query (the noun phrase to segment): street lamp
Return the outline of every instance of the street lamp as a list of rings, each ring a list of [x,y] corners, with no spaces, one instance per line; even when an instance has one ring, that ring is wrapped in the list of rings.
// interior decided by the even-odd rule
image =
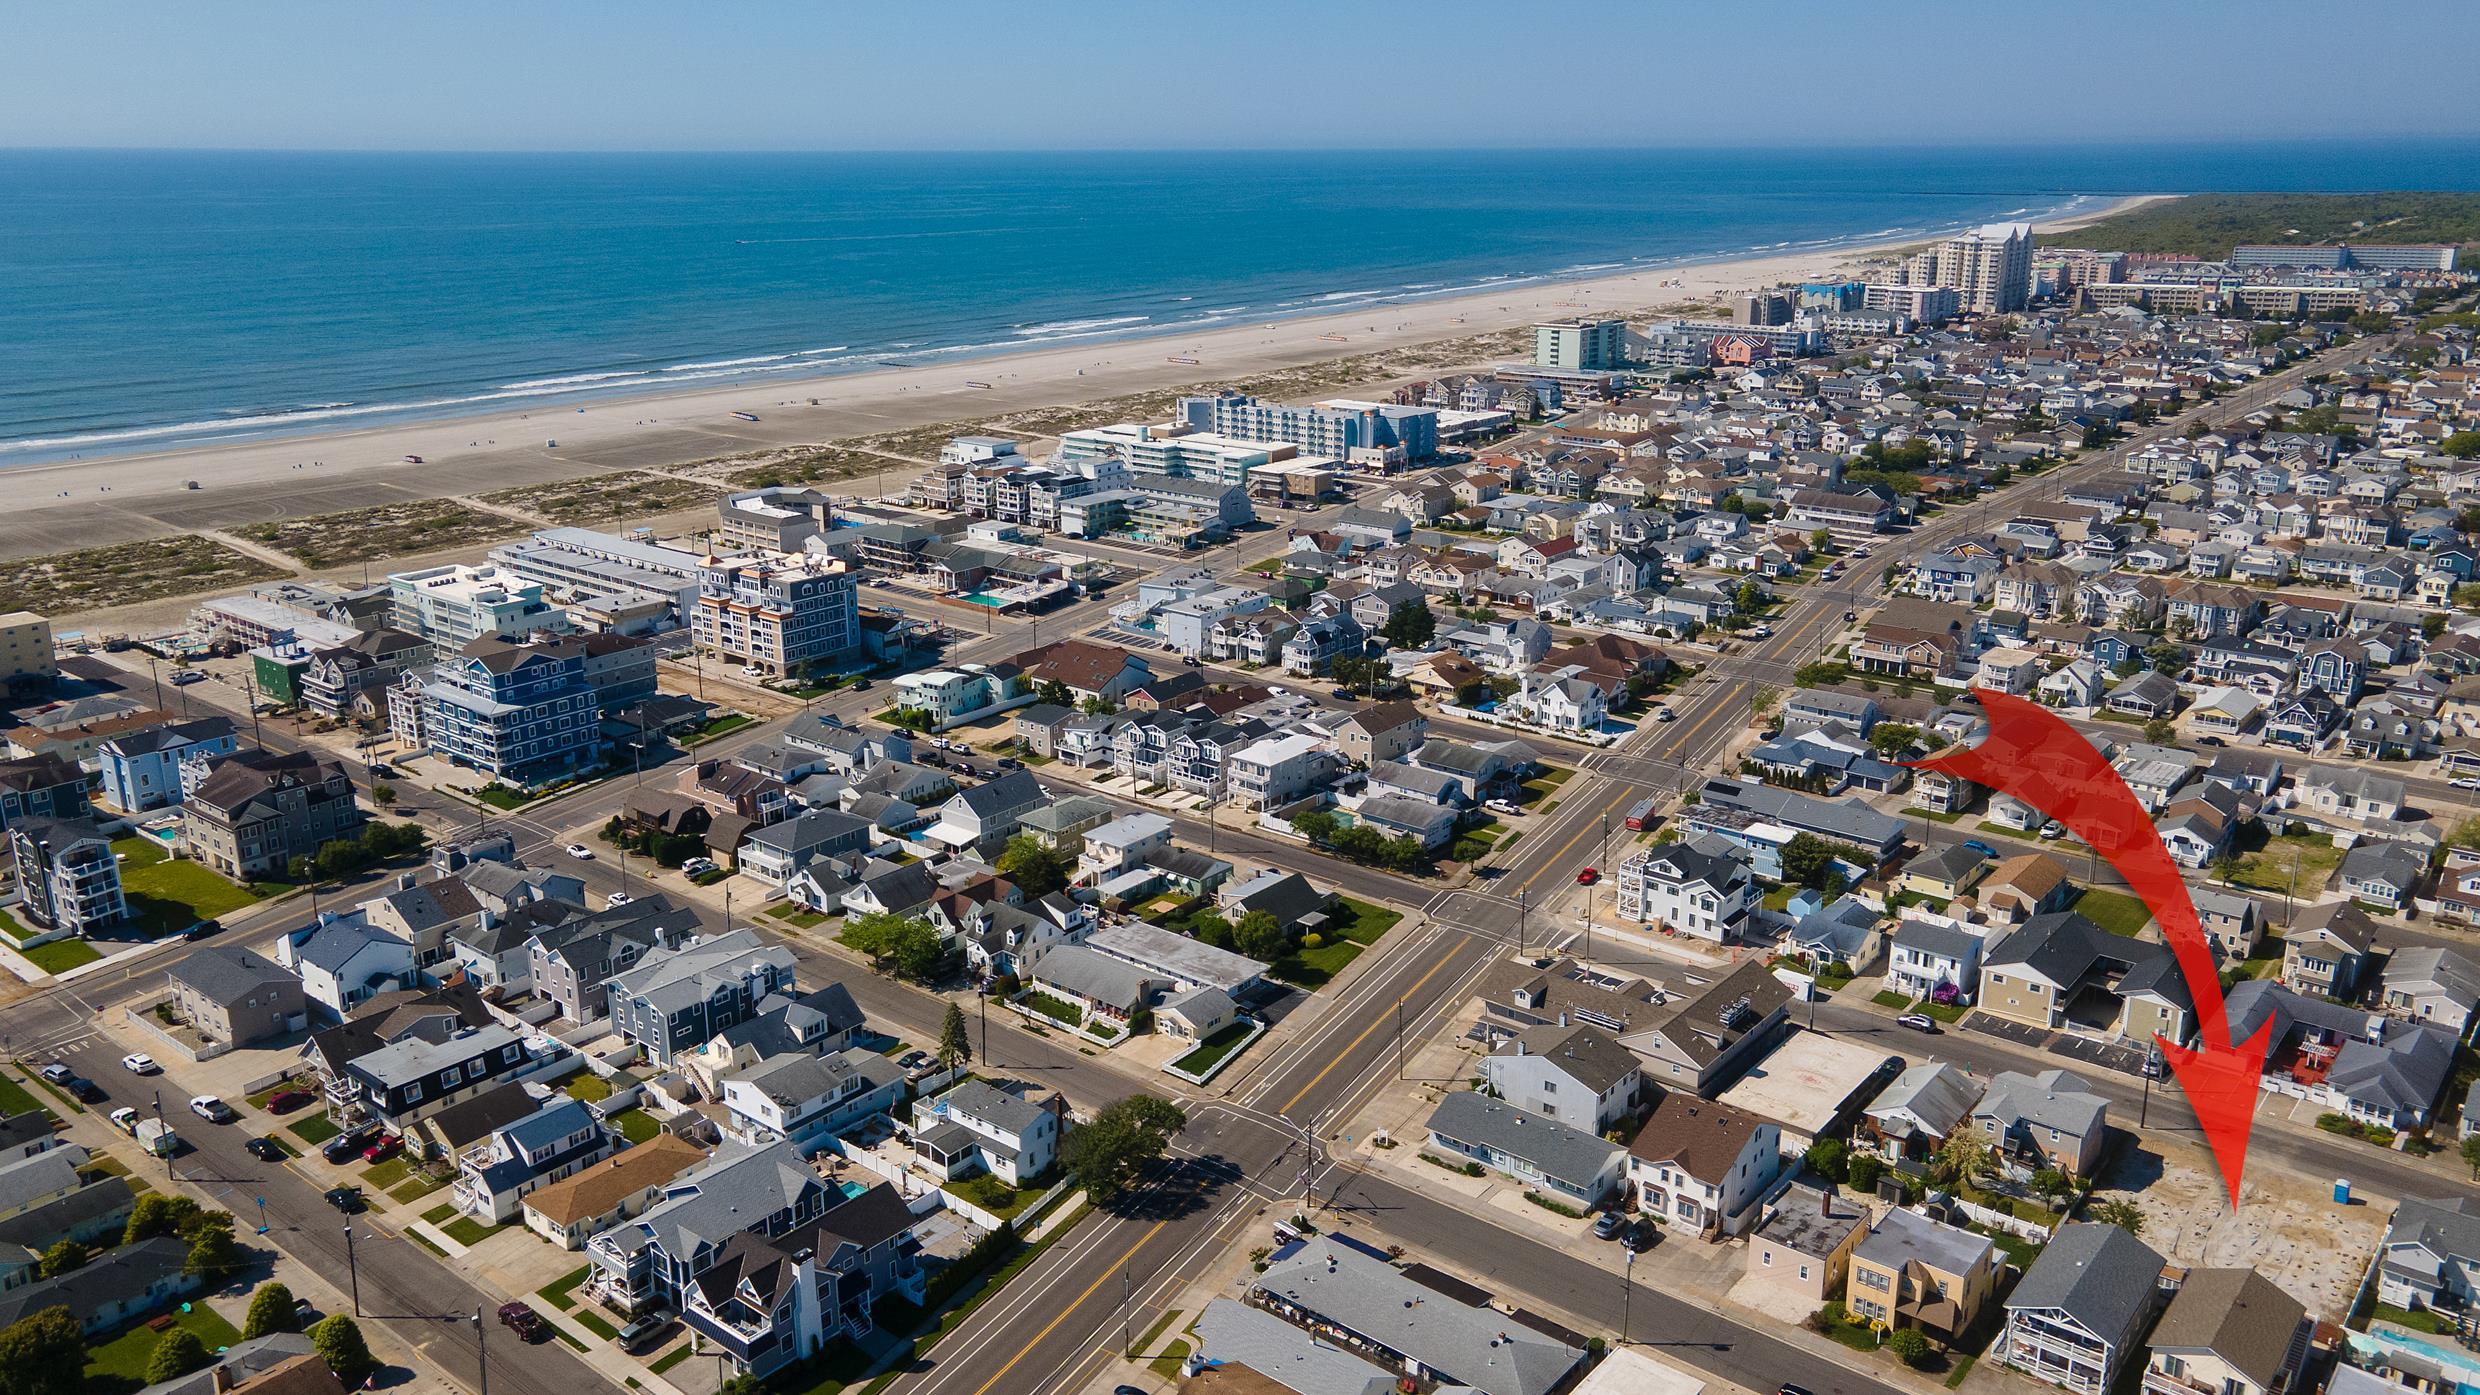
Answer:
[[[1623,1248],[1622,1320],[1619,1329],[1619,1344],[1624,1346],[1629,1342],[1630,1318],[1633,1285],[1632,1270],[1636,1252],[1632,1249]]]
[[[473,1314],[478,1346],[479,1395],[488,1395],[487,1326],[484,1321],[482,1308],[477,1306]]]

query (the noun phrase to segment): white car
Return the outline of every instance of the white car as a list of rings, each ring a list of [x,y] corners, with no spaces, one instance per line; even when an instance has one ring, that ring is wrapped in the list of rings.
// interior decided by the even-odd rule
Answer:
[[[216,1123],[226,1123],[238,1117],[236,1112],[218,1097],[211,1095],[202,1095],[189,1100],[189,1109],[200,1117]]]
[[[684,862],[680,869],[684,875],[695,877],[717,869],[717,864],[708,858],[701,857],[690,859]]]
[[[2447,782],[2451,788],[2469,791],[2480,791],[2480,777],[2458,777]]]
[[[1770,625],[1761,624],[1752,628],[1749,632],[1751,637],[1759,639],[1770,638],[1774,632]]]
[[[1523,813],[1521,806],[1505,799],[1493,799],[1485,802],[1484,806],[1487,811],[1498,814],[1515,816]]]
[[[631,904],[634,898],[626,892],[613,892],[606,896],[604,904],[606,909],[615,908]]]
[[[140,1075],[151,1075],[160,1072],[160,1066],[152,1057],[142,1053],[133,1053],[123,1057],[121,1063],[130,1073]]]
[[[1654,720],[1659,723],[1667,723],[1675,720],[1675,713],[1666,706],[1660,706],[1655,709],[1653,713]]]
[[[566,854],[573,859],[580,860],[594,860],[596,855],[592,849],[581,843],[571,843],[565,847]]]

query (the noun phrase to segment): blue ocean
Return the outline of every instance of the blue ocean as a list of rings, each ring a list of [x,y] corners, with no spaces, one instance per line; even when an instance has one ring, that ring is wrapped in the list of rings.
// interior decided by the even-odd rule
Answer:
[[[84,456],[742,379],[811,374],[1332,309],[1499,283],[1923,233],[2004,216],[2048,214],[2124,193],[2214,190],[2480,187],[2480,152],[2467,145],[2379,144],[2005,149],[1012,154],[487,155],[49,151],[0,152],[0,463]]]

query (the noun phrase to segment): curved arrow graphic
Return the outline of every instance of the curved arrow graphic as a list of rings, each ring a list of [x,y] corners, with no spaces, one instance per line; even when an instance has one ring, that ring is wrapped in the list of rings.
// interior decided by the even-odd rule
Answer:
[[[2005,694],[1980,689],[1975,694],[1987,714],[1989,734],[1976,745],[1907,764],[1972,780],[2024,802],[2072,831],[2120,874],[2161,925],[2192,999],[2200,1035],[2195,1048],[2155,1038],[2199,1120],[2235,1210],[2272,1027],[2270,1019],[2245,1043],[2231,1040],[2218,967],[2186,886],[2144,807],[2100,752],[2081,734],[2044,706]]]

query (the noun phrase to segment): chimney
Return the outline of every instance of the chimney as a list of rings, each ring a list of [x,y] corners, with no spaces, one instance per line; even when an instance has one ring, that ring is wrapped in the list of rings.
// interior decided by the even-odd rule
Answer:
[[[1831,1218],[1836,1191],[1835,1184],[1830,1181],[1825,1181],[1820,1190],[1820,1217]]]

